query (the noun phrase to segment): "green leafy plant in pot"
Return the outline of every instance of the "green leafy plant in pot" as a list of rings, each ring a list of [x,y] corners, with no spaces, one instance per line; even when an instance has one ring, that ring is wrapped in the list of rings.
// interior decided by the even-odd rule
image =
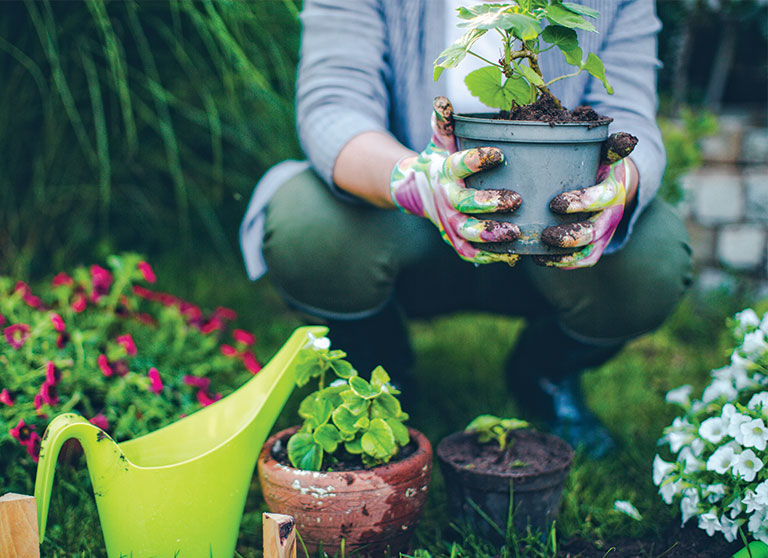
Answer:
[[[503,542],[509,534],[507,530],[512,527],[519,534],[529,529],[543,533],[549,530],[557,514],[564,484],[573,458],[573,450],[565,441],[553,435],[532,430],[526,421],[513,418],[501,418],[491,415],[480,415],[468,424],[465,430],[453,433],[442,440],[437,447],[438,460],[445,482],[450,510],[454,517],[494,541]]]
[[[432,449],[424,434],[403,425],[408,418],[397,397],[400,392],[391,385],[389,376],[382,367],[376,367],[368,381],[359,376],[341,350],[330,350],[330,341],[326,338],[312,340],[302,351],[301,363],[297,368],[297,386],[304,386],[315,377],[319,386],[302,400],[298,412],[303,421],[302,425],[278,432],[265,443],[258,461],[259,478],[263,494],[270,511],[289,514],[296,519],[298,532],[311,553],[321,548],[332,556],[343,549],[369,556],[395,555],[407,549],[411,533],[420,517],[431,475]]]
[[[470,93],[490,108],[499,109],[497,113],[454,115],[455,134],[461,149],[488,146],[500,149],[508,164],[473,175],[466,180],[468,186],[478,189],[511,189],[521,194],[524,203],[514,213],[496,215],[496,219],[515,223],[521,228],[521,237],[512,242],[503,242],[485,248],[492,251],[522,254],[558,254],[572,252],[573,248],[552,246],[541,241],[541,234],[547,227],[580,219],[577,215],[552,213],[549,203],[556,194],[594,184],[603,151],[618,148],[623,158],[634,148],[637,139],[622,133],[607,144],[609,118],[600,116],[587,106],[566,112],[549,89],[552,84],[585,71],[601,81],[609,94],[613,93],[600,58],[593,53],[584,54],[578,43],[577,29],[598,32],[590,20],[598,17],[598,12],[592,8],[558,0],[518,0],[513,2],[485,3],[458,9],[459,27],[467,30],[458,40],[443,51],[434,63],[434,79],[438,79],[445,68],[455,68],[469,55],[481,58],[487,65],[467,74],[465,81]],[[546,80],[539,64],[539,54],[556,46],[575,70],[571,73]],[[472,51],[473,47],[488,31],[499,35],[501,58],[497,61],[488,60]]]

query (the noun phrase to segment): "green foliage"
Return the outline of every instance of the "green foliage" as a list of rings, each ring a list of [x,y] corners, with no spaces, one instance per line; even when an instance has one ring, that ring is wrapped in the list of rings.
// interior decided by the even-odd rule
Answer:
[[[332,467],[344,459],[344,455],[360,455],[365,466],[372,467],[390,461],[409,440],[410,436],[404,422],[410,417],[402,410],[397,396],[400,392],[393,387],[385,370],[380,366],[373,370],[370,381],[360,377],[352,366],[343,359],[346,355],[343,351],[330,350],[327,338],[313,339],[312,344],[301,351],[297,383],[301,387],[312,378],[318,378],[318,389],[306,396],[299,405],[298,414],[304,421],[301,429],[290,438],[287,445],[288,456],[293,466],[301,469],[317,471],[325,467]],[[328,370],[334,373],[335,380],[326,387],[325,381]]]
[[[684,192],[680,183],[681,178],[687,173],[699,167],[701,163],[701,140],[716,133],[718,128],[717,120],[714,114],[706,111],[696,112],[685,108],[681,113],[681,120],[675,120],[664,118],[658,118],[667,154],[667,163],[659,193],[662,198],[673,205],[680,203],[684,197]]]
[[[515,106],[533,103],[539,95],[551,95],[548,88],[552,83],[585,71],[601,81],[610,95],[614,91],[606,79],[604,65],[596,55],[590,52],[584,60],[575,30],[580,29],[591,32],[598,32],[588,18],[598,18],[598,11],[574,3],[557,0],[519,0],[514,2],[484,3],[458,9],[459,27],[467,30],[459,39],[443,51],[434,62],[434,80],[438,79],[444,69],[456,67],[468,53],[481,59],[488,65],[467,75],[465,82],[471,93],[489,107],[507,110]],[[574,73],[557,77],[546,83],[538,64],[538,54],[556,46],[563,54],[567,62],[577,68]],[[500,34],[503,57],[497,62],[484,59],[471,50],[475,42],[489,30],[495,30]],[[545,21],[550,24],[541,27]],[[520,61],[528,61],[526,66]]]
[[[222,307],[205,314],[199,307],[168,293],[151,290],[145,285],[155,282],[154,270],[135,253],[109,257],[109,269],[96,265],[76,268],[71,274],[61,273],[36,289],[7,277],[0,277],[0,320],[3,330],[0,347],[0,483],[7,490],[28,493],[34,476],[41,435],[52,417],[63,412],[77,412],[101,427],[118,441],[134,438],[161,427],[222,397],[210,387],[225,390],[242,383],[260,368],[251,348],[254,336],[243,330],[232,330],[232,344],[224,344],[235,312]]]
[[[496,441],[501,451],[505,450],[507,446],[507,437],[511,431],[523,428],[527,428],[531,425],[526,421],[514,418],[509,418],[503,419],[493,415],[483,414],[472,420],[465,428],[465,432],[477,434],[477,438],[480,443],[487,443],[491,441]]]
[[[300,154],[294,128],[293,99],[299,36],[296,0],[261,2],[217,1],[122,2],[28,0],[1,4],[0,11],[0,73],[3,77],[0,107],[0,247],[0,273],[40,277],[73,261],[91,261],[122,249],[154,254],[173,253],[191,263],[202,248],[224,261],[237,259],[235,230],[256,179],[274,162]]]

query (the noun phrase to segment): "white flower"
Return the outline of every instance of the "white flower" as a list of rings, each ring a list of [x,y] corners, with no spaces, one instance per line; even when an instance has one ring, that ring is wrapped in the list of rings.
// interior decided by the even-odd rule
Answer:
[[[753,420],[749,416],[737,412],[730,415],[727,431],[728,435],[732,437],[742,446],[744,442],[744,436],[741,429],[742,425]]]
[[[700,458],[705,448],[705,441],[698,437],[691,441],[690,446],[693,454]]]
[[[742,332],[746,332],[748,330],[756,327],[760,324],[760,320],[758,316],[755,311],[751,308],[747,308],[741,312],[737,313],[734,317],[738,323],[738,325]]]
[[[752,533],[752,535],[755,539],[764,543],[764,544],[768,544],[768,526]]]
[[[708,485],[703,487],[705,496],[710,503],[715,503],[722,499],[725,494],[726,487],[723,483],[719,483]]]
[[[768,513],[764,510],[755,510],[750,517],[748,523],[748,529],[751,533],[755,534],[761,530],[765,530],[768,526],[765,521],[768,519]]]
[[[690,397],[693,387],[690,385],[685,385],[667,392],[665,399],[668,403],[674,403],[686,408],[690,405]]]
[[[716,532],[720,531],[721,527],[720,522],[717,516],[714,512],[710,511],[699,516],[698,527],[706,531],[709,536],[711,536]]]
[[[664,461],[659,455],[656,455],[653,462],[653,481],[654,485],[659,486],[673,470],[675,466],[674,463]]]
[[[731,519],[724,515],[722,515],[719,520],[722,532],[727,542],[732,542],[736,540],[738,534],[738,530],[743,520],[735,520]]]
[[[304,349],[312,347],[311,348],[317,351],[324,351],[329,349],[331,344],[329,337],[316,337],[310,332],[307,333],[308,338],[308,342],[304,345]]]
[[[756,411],[760,411],[764,408],[767,413],[768,411],[768,391],[764,391],[754,395],[750,400],[747,406],[750,410]]]
[[[754,501],[756,505],[762,506],[763,509],[768,510],[768,480],[761,482],[755,489],[754,496]]]
[[[744,336],[744,340],[741,347],[742,350],[746,356],[758,357],[764,353],[768,348],[768,344],[765,339],[765,333],[759,329],[748,333]]]
[[[737,455],[733,465],[733,474],[747,482],[752,482],[759,471],[763,468],[764,464],[751,449],[748,449]]]
[[[747,447],[753,447],[761,451],[765,450],[768,439],[768,431],[762,419],[758,418],[745,422],[740,425],[740,429],[742,436],[742,444]]]
[[[730,510],[730,514],[731,518],[735,518],[740,515],[743,510],[743,504],[742,500],[735,496],[727,508]]]
[[[693,473],[705,469],[705,462],[697,458],[690,447],[688,446],[682,448],[676,460],[684,463],[684,473]]]
[[[753,379],[749,377],[747,370],[741,362],[737,363],[732,362],[732,364],[712,371],[712,376],[717,379],[733,384],[736,390],[739,391],[743,390],[749,387],[754,387],[756,383]]]
[[[763,317],[758,327],[761,330],[767,335],[768,335],[768,312],[766,312],[763,316]]]
[[[699,498],[698,491],[694,489],[685,489],[680,504],[682,517],[682,521],[681,525],[684,525],[692,517],[696,516],[698,514],[699,508],[698,510]]]
[[[727,433],[727,424],[721,417],[711,417],[702,422],[701,426],[699,428],[698,432],[701,437],[708,441],[716,444],[720,442]]]
[[[763,507],[757,500],[756,492],[749,488],[745,489],[745,494],[742,499],[742,503],[746,506],[746,513],[750,514],[757,510],[759,510]]]
[[[694,438],[694,428],[685,418],[678,417],[673,420],[673,424],[665,429],[665,434],[664,439],[670,444],[670,448],[673,453],[679,452],[682,447],[690,443]]]
[[[732,467],[735,461],[736,455],[733,449],[727,446],[724,446],[717,449],[709,458],[706,463],[706,470],[713,471],[719,474],[724,474]]]
[[[614,509],[629,516],[630,517],[638,521],[642,521],[642,516],[636,508],[631,502],[627,501],[619,500],[614,501]]]
[[[730,401],[735,400],[738,394],[731,381],[715,379],[705,390],[702,395],[702,401],[706,403],[712,402],[714,400],[724,396],[726,400]]]
[[[681,481],[676,481],[674,482],[668,482],[660,487],[658,491],[662,498],[664,502],[668,504],[672,504],[674,497],[680,493],[682,488],[682,485]]]

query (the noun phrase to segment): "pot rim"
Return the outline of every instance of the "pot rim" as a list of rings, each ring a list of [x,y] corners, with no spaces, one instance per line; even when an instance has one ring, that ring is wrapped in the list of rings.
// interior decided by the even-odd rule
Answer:
[[[534,429],[525,429],[536,432],[544,436],[549,440],[567,448],[569,451],[568,459],[563,464],[536,472],[526,473],[522,471],[498,472],[493,472],[475,469],[467,469],[457,465],[452,461],[443,457],[446,445],[448,442],[464,436],[469,437],[469,435],[462,430],[454,432],[445,437],[438,443],[436,451],[439,461],[467,475],[480,477],[493,478],[501,478],[519,481],[536,478],[544,477],[561,473],[568,470],[572,464],[575,453],[572,447],[563,439],[553,434],[539,431]]]
[[[338,479],[350,474],[371,473],[384,478],[400,474],[402,470],[420,466],[422,462],[431,467],[433,455],[432,446],[424,434],[411,427],[407,427],[412,440],[416,441],[417,447],[414,453],[401,460],[384,464],[368,469],[329,471],[331,472],[302,470],[280,463],[272,456],[271,449],[275,442],[279,439],[298,430],[301,426],[293,426],[277,432],[268,438],[262,447],[257,462],[259,468],[263,467],[294,472],[298,475],[305,475],[310,474],[317,479]]]
[[[600,120],[592,121],[562,122],[529,121],[527,120],[511,120],[492,118],[496,113],[489,112],[487,113],[459,113],[453,115],[454,120],[468,122],[491,123],[510,126],[514,125],[540,127],[558,127],[562,126],[567,127],[589,127],[593,128],[601,126],[606,126],[613,122],[613,118],[607,117]]]

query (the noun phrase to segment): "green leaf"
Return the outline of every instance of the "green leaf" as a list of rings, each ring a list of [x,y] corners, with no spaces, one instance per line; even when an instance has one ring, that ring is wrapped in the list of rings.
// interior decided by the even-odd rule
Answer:
[[[319,471],[322,465],[323,451],[321,446],[315,442],[312,434],[304,432],[300,432],[293,435],[289,440],[287,446],[288,456],[291,463],[294,467],[302,470]]]
[[[377,398],[373,400],[372,416],[382,418],[386,418],[390,417],[395,418],[399,418],[402,414],[400,402],[392,395],[386,392],[382,392]]]
[[[502,10],[492,10],[488,9],[484,13],[479,10],[488,6],[484,4],[476,6],[479,12],[477,16],[468,21],[458,24],[458,27],[482,30],[502,29],[507,31],[515,37],[521,40],[526,41],[534,40],[539,36],[541,29],[539,22],[536,18],[523,14],[509,13]]]
[[[347,379],[358,374],[354,367],[347,361],[341,360],[337,360],[330,363],[331,367],[334,371],[337,376],[343,379]]]
[[[585,20],[582,15],[576,13],[568,9],[559,3],[555,2],[546,8],[546,16],[550,23],[558,24],[573,29],[583,29],[592,32],[598,32],[593,24]]]
[[[375,389],[380,390],[386,384],[390,381],[390,377],[382,366],[377,366],[373,371],[371,375],[371,384]]]
[[[541,37],[545,42],[555,45],[563,52],[567,63],[574,66],[581,67],[582,59],[582,51],[578,44],[578,38],[576,32],[572,29],[559,25],[548,25],[542,33]]]
[[[507,79],[502,85],[502,74],[499,68],[487,66],[470,72],[465,78],[465,82],[471,94],[478,98],[482,103],[490,107],[504,110],[508,110],[514,101],[520,104],[527,104],[531,102],[530,89],[525,81],[521,79]]]
[[[348,453],[353,454],[359,454],[363,453],[361,438],[357,438],[350,441],[345,442],[345,449]]]
[[[516,68],[523,76],[528,82],[534,85],[539,86],[544,86],[544,81],[540,75],[536,73],[533,69],[528,66],[516,64]]]
[[[589,53],[586,60],[583,65],[583,68],[602,82],[606,90],[609,94],[613,94],[613,87],[607,82],[604,65],[601,60],[593,53]]]
[[[358,418],[354,424],[354,427],[357,429],[364,430],[370,427],[370,419],[366,416],[360,416],[362,417]]]
[[[575,13],[595,19],[599,18],[599,12],[592,8],[571,2],[563,1],[562,5],[569,10]]]
[[[442,51],[434,63],[434,73],[433,77],[436,82],[438,80],[443,70],[447,68],[452,68],[458,65],[464,58],[475,42],[487,32],[486,30],[472,29],[467,32],[455,42]]]
[[[311,428],[315,428],[327,422],[331,415],[333,406],[327,397],[323,397],[321,393],[317,392],[306,397],[301,403],[299,407],[298,414],[307,421]]]
[[[345,406],[340,406],[333,411],[332,416],[332,421],[340,431],[343,437],[350,435],[354,436],[357,430],[354,424],[360,416],[354,414]]]
[[[320,370],[317,357],[313,350],[302,350],[298,356],[296,365],[294,367],[297,386],[301,387],[307,384],[311,377],[319,374]]]
[[[501,427],[508,431],[520,429],[529,427],[530,423],[524,420],[512,418],[501,420]]]
[[[501,422],[500,418],[494,415],[484,414],[485,415],[480,415],[470,422],[465,428],[466,433],[489,430]]]
[[[349,379],[349,383],[350,387],[355,394],[365,399],[371,399],[377,396],[380,392],[380,388],[376,388],[364,379],[358,376],[354,376]]]
[[[367,411],[370,405],[370,400],[361,397],[355,393],[351,389],[341,393],[343,404],[353,415],[359,415]]]
[[[388,460],[395,453],[397,448],[393,432],[389,425],[382,419],[376,418],[371,421],[369,430],[363,434],[361,440],[362,448],[365,453],[378,460]]]
[[[408,444],[410,437],[407,427],[400,421],[396,419],[392,418],[384,419],[391,429],[398,445],[402,447]]]
[[[336,450],[338,445],[341,441],[341,436],[339,431],[335,426],[326,423],[317,428],[313,434],[314,441],[321,446],[324,451],[328,453],[332,453]]]

